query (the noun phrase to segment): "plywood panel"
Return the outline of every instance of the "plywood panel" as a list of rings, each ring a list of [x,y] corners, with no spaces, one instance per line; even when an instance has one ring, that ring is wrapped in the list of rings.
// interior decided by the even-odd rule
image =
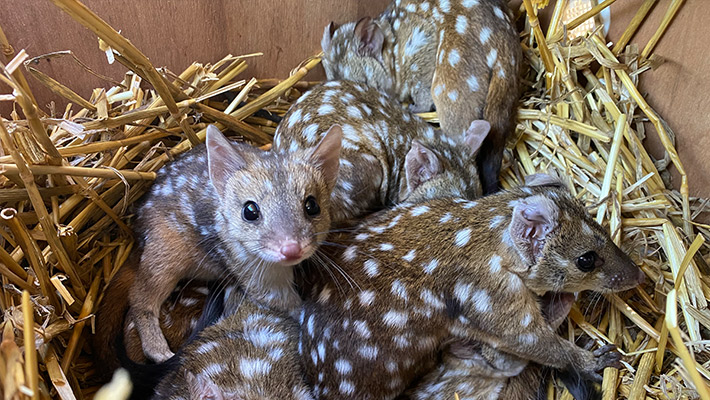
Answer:
[[[193,61],[214,62],[228,53],[239,54],[261,51],[265,56],[250,61],[250,69],[242,76],[283,77],[304,58],[318,51],[322,28],[330,21],[342,22],[368,15],[377,15],[386,5],[389,0],[293,0],[289,1],[211,0],[116,1],[106,0],[85,0],[86,4],[124,34],[158,66],[166,66],[178,73]],[[705,134],[710,123],[710,54],[705,49],[705,42],[710,35],[710,8],[702,1],[687,1],[654,52],[668,60],[658,70],[643,73],[640,88],[647,96],[649,102],[667,121],[678,137],[678,149],[689,173],[692,193],[710,197],[710,159],[705,153],[710,150],[710,135]],[[0,23],[16,49],[25,48],[31,56],[68,48],[98,72],[120,79],[125,69],[121,66],[109,66],[96,44],[95,36],[62,13],[48,1],[4,0],[0,6]],[[67,61],[42,62],[39,68],[72,88],[87,98],[93,88],[107,85]],[[622,0],[612,6],[612,27],[609,37],[611,41],[617,39],[643,0]],[[632,42],[644,46],[659,24],[671,0],[660,0]],[[57,99],[30,78],[30,82],[41,105]],[[650,131],[651,147],[658,148],[655,132]],[[0,114],[8,115],[8,104],[0,104]],[[308,79],[319,79],[323,73],[319,70]]]

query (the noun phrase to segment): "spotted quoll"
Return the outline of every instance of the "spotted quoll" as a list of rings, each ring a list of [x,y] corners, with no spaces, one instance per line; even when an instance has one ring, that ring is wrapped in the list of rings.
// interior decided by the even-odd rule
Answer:
[[[545,379],[545,374],[542,367],[534,363],[529,365],[528,361],[496,349],[488,344],[474,341],[454,342],[448,345],[443,353],[442,360],[434,370],[426,374],[414,387],[407,390],[403,396],[398,396],[399,400],[409,399],[416,400],[442,400],[451,398],[451,394],[455,393],[463,400],[535,400]],[[565,318],[575,300],[575,296],[570,294],[555,295],[548,293],[540,299],[541,310],[546,320],[553,329],[557,329]]]
[[[348,273],[348,279],[310,273],[312,291],[304,303],[299,322],[301,328],[300,347],[307,379],[317,398],[388,399],[398,396],[417,379],[432,369],[439,353],[450,343],[476,341],[519,358],[555,368],[576,370],[586,377],[599,378],[598,371],[607,366],[617,365],[619,357],[613,346],[601,348],[595,353],[583,349],[557,335],[542,313],[538,298],[548,292],[572,292],[590,290],[606,292],[624,290],[635,286],[643,277],[641,270],[610,239],[605,231],[587,213],[583,206],[560,184],[543,184],[539,186],[525,186],[473,201],[462,199],[438,199],[417,204],[400,205],[369,220],[355,230],[329,239],[333,244],[330,259]]]
[[[332,23],[326,27],[321,44],[324,52],[323,64],[328,80],[345,79],[365,83],[383,91],[396,95],[402,101],[411,103],[413,111],[429,111],[435,106],[444,132],[453,137],[462,134],[474,119],[485,119],[492,124],[491,133],[483,144],[478,162],[484,193],[494,192],[498,187],[498,177],[506,138],[514,128],[513,121],[519,90],[519,71],[523,56],[517,33],[505,0],[397,0],[377,19],[367,18],[345,24],[335,30]]]
[[[153,400],[200,400],[204,399],[235,400],[261,400],[265,399],[304,400],[313,400],[310,388],[305,384],[297,350],[298,325],[288,314],[260,305],[260,301],[254,301],[245,293],[240,293],[236,296],[244,299],[233,313],[202,331],[195,340],[184,347],[179,354],[179,367],[166,375],[156,389]]]
[[[314,253],[330,227],[330,194],[337,178],[341,133],[337,130],[323,137],[316,146],[287,153],[264,152],[247,144],[229,142],[215,126],[208,126],[206,145],[200,145],[163,168],[138,211],[135,230],[140,241],[140,261],[125,266],[120,273],[135,275],[127,292],[116,292],[117,302],[99,313],[99,343],[111,348],[117,325],[101,323],[123,315],[127,297],[127,321],[135,324],[145,355],[153,361],[164,361],[173,355],[159,324],[159,308],[181,279],[224,279],[240,285],[256,299],[275,309],[291,310],[299,306],[301,301],[293,286],[293,266]]]
[[[287,154],[296,150],[313,148],[332,127],[340,128],[343,134],[339,174],[332,195],[331,217],[335,224],[346,222],[391,205],[415,199],[455,196],[470,198],[480,197],[481,191],[477,170],[473,160],[491,125],[480,119],[471,123],[465,133],[463,143],[459,144],[443,135],[421,119],[402,108],[396,99],[364,85],[345,81],[332,81],[315,87],[301,96],[285,115],[276,131],[272,151]]]

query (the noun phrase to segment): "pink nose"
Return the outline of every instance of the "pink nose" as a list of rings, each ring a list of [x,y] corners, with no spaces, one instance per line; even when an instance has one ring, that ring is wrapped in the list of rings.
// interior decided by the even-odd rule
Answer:
[[[280,251],[286,260],[293,260],[297,259],[301,257],[303,253],[301,246],[296,242],[287,242],[281,245]]]

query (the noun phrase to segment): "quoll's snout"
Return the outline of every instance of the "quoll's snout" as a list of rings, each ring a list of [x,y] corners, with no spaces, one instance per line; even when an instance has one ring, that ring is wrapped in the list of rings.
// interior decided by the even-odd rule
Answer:
[[[294,241],[284,241],[281,245],[280,252],[283,257],[285,261],[294,261],[300,259],[303,255],[303,248],[298,242]]]
[[[616,261],[611,264],[613,268],[610,275],[609,288],[614,291],[621,291],[630,289],[644,282],[646,277],[645,275],[638,265],[625,253],[619,248],[615,246],[614,250],[613,259]]]

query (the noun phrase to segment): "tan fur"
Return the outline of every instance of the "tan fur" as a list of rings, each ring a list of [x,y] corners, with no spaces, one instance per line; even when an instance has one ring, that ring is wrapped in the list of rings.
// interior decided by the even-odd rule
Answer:
[[[278,399],[307,400],[313,399],[309,388],[305,385],[297,353],[298,326],[287,314],[264,307],[247,297],[233,315],[229,316],[201,332],[198,338],[184,348],[178,369],[169,373],[157,387],[154,399],[182,399],[197,400],[201,399],[246,400]],[[241,293],[231,297],[240,297],[245,294]]]
[[[200,146],[163,168],[139,210],[135,230],[142,240],[140,263],[128,293],[129,303],[128,321],[135,323],[145,354],[154,361],[165,360],[173,354],[160,328],[158,313],[163,302],[181,279],[227,279],[245,288],[254,297],[275,308],[287,310],[299,306],[300,300],[293,287],[292,265],[314,253],[330,224],[330,192],[337,176],[337,165],[340,137],[338,131],[316,149],[294,151],[286,155],[262,152],[248,145],[230,143],[212,126],[208,129],[207,146]],[[242,207],[250,201],[257,202],[262,214],[256,222],[244,220]],[[298,243],[303,253],[296,259],[283,259],[283,243]],[[315,198],[322,212],[314,216],[306,216],[304,205],[309,196]]]
[[[372,85],[380,90],[395,94],[403,101],[411,102],[413,111],[429,111],[435,104],[443,131],[454,137],[461,134],[474,119],[485,119],[492,123],[492,131],[479,156],[479,166],[485,193],[495,191],[506,137],[510,135],[513,128],[512,120],[519,93],[519,72],[522,56],[517,32],[512,24],[506,2],[499,0],[397,0],[376,20],[364,19],[343,25],[330,35],[330,27],[326,28],[322,42],[324,53],[323,65],[328,79],[348,79]]]
[[[640,269],[612,242],[603,228],[594,222],[583,207],[568,191],[557,186],[522,187],[471,202],[458,199],[439,199],[415,205],[399,206],[370,220],[354,231],[333,239],[333,261],[346,271],[355,289],[348,291],[345,280],[311,274],[313,287],[300,318],[302,350],[307,378],[318,398],[393,398],[430,369],[437,354],[456,341],[476,341],[516,357],[556,368],[570,368],[590,377],[597,377],[596,371],[618,362],[618,354],[606,348],[594,353],[582,349],[557,335],[543,316],[537,297],[547,292],[569,292],[586,290],[617,291],[635,287],[642,275]],[[583,272],[577,265],[581,257],[593,250],[599,255],[592,271]],[[349,367],[345,373],[335,365],[346,362]],[[384,225],[384,230],[372,229]]]

